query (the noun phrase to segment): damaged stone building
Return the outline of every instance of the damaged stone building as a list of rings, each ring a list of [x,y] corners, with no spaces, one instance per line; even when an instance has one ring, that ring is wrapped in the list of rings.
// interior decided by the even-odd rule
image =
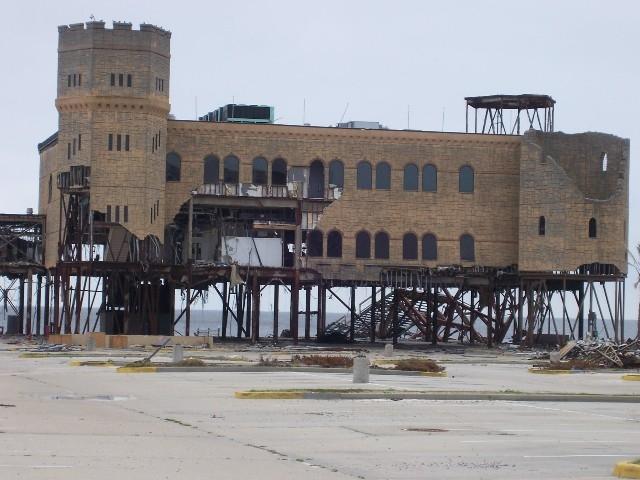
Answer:
[[[215,288],[223,302],[224,329],[256,340],[259,334],[261,286],[281,284],[292,291],[290,311],[316,317],[317,331],[304,334],[320,337],[332,329],[354,338],[397,338],[403,335],[427,340],[502,341],[510,331],[516,341],[534,341],[545,333],[568,339],[585,334],[584,320],[599,312],[593,296],[600,284],[615,285],[615,297],[598,321],[610,321],[612,337],[620,337],[627,249],[629,140],[602,133],[565,134],[554,131],[552,97],[539,95],[469,97],[466,104],[476,112],[474,133],[391,130],[366,121],[326,127],[274,124],[272,107],[229,105],[195,121],[175,119],[170,113],[170,32],[155,26],[97,22],[59,26],[57,93],[55,104],[59,114],[58,132],[40,144],[39,212],[44,223],[42,270],[48,272],[46,287],[52,303],[51,331],[83,331],[80,308],[90,295],[81,278],[93,278],[101,292],[94,308],[113,332],[172,333],[175,290],[187,291],[186,311],[204,289]],[[335,287],[351,288],[350,299],[342,301],[348,312],[342,325],[326,326],[326,292]],[[570,297],[579,310],[574,319],[565,307],[552,318],[552,296]],[[518,110],[517,130],[504,129],[502,110]],[[368,288],[368,304],[355,309],[355,288]],[[298,315],[291,314],[290,335],[298,337]],[[299,291],[306,294],[306,308],[299,306]],[[309,305],[312,288],[318,304]]]

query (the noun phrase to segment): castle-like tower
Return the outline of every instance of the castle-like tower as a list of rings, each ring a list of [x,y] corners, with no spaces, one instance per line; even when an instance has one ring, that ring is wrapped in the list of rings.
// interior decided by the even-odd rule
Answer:
[[[56,175],[78,165],[90,166],[90,210],[107,221],[120,223],[140,239],[153,234],[162,241],[164,232],[164,198],[167,116],[169,112],[170,62],[170,32],[149,24],[141,24],[139,30],[133,30],[130,23],[113,22],[113,29],[107,29],[101,20],[59,27],[57,95],[56,106],[59,113],[59,126],[56,150],[40,171],[54,183],[53,194],[41,191],[41,213],[47,213],[48,227],[47,264],[55,262],[57,235],[50,234],[58,229],[58,208],[55,189]]]

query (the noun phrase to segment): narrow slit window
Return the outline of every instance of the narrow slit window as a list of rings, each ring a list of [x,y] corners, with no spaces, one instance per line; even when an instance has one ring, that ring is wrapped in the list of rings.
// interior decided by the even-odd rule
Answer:
[[[111,151],[113,150],[113,134],[109,134],[108,137],[108,150]]]
[[[115,86],[115,75],[116,74],[112,73],[110,75],[110,84],[111,86]]]
[[[115,222],[120,222],[120,208],[121,207],[117,206],[115,208]]]
[[[125,135],[125,151],[129,151],[130,149],[130,137],[127,133],[127,135]]]
[[[111,222],[111,205],[107,205],[106,216],[106,220],[107,222]]]
[[[122,147],[122,136],[121,134],[117,134],[116,141],[116,149],[117,151],[121,151]]]
[[[128,209],[128,205],[125,205],[123,208],[123,219],[124,223],[128,223],[129,215]]]
[[[71,159],[71,143],[68,143],[67,159]]]
[[[76,86],[77,76],[76,74],[73,74],[73,84],[74,88]]]
[[[601,157],[601,168],[602,172],[606,172],[608,168],[608,155],[606,152],[602,152]]]
[[[118,77],[118,86],[123,87],[124,85],[124,74],[119,74]]]
[[[78,148],[79,152],[81,150],[82,142],[82,135],[80,134],[78,134]]]
[[[596,219],[592,217],[589,221],[588,226],[588,230],[589,238],[597,238],[597,226]]]
[[[546,220],[544,216],[540,216],[539,219],[538,230],[539,236],[545,236],[546,234]]]
[[[71,87],[71,76],[69,73],[68,78],[68,87]]]
[[[81,86],[82,76],[82,74],[78,74],[78,86]]]
[[[75,155],[76,153],[77,141],[74,137],[72,144],[72,154]]]
[[[127,87],[132,87],[132,76],[131,74],[127,74]]]

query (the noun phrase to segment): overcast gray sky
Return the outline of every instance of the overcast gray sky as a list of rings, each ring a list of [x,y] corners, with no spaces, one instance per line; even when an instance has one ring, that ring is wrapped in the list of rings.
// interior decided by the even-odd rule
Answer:
[[[418,1],[240,1],[86,0],[3,2],[3,23],[0,35],[3,68],[0,77],[0,116],[1,212],[22,212],[28,207],[37,207],[38,154],[35,145],[57,130],[56,96],[57,25],[86,21],[91,14],[108,22],[119,20],[154,23],[172,31],[171,104],[177,118],[195,118],[196,96],[199,114],[231,101],[274,105],[279,123],[303,123],[303,104],[306,98],[306,121],[315,125],[332,125],[339,121],[348,102],[346,119],[379,121],[391,128],[407,128],[407,108],[410,104],[410,128],[440,131],[445,111],[445,131],[464,131],[464,96],[503,93],[544,93],[556,98],[556,129],[566,132],[601,131],[632,139],[630,245],[640,243],[640,167],[633,154],[640,131],[634,112],[640,111],[639,88],[640,4],[633,1]],[[628,281],[626,317],[634,319],[639,297]]]

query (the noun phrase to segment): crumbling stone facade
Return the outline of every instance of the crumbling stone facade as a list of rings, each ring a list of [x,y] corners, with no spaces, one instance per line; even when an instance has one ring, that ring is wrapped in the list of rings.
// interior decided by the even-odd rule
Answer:
[[[253,159],[263,156],[269,163],[268,179],[274,158],[285,159],[288,168],[307,167],[319,160],[324,168],[324,187],[329,189],[329,162],[339,159],[344,167],[344,185],[340,197],[325,208],[316,228],[323,233],[322,256],[307,258],[307,266],[334,272],[378,270],[382,267],[435,267],[455,265],[472,268],[516,268],[522,271],[572,271],[585,264],[611,264],[626,273],[628,202],[629,140],[596,133],[572,135],[531,131],[521,136],[240,124],[169,120],[169,32],[146,24],[133,31],[130,24],[115,23],[112,31],[99,22],[60,27],[58,90],[57,108],[60,114],[58,141],[41,148],[40,212],[47,215],[47,265],[55,265],[59,217],[57,191],[49,200],[49,181],[73,164],[91,166],[91,209],[109,216],[140,238],[151,235],[164,239],[165,229],[203,183],[205,156],[214,155],[219,159],[219,178],[223,179],[223,159],[232,154],[240,160],[240,183],[251,183]],[[172,152],[180,155],[180,181],[165,181],[165,157]],[[356,258],[355,235],[364,230],[371,235],[371,258]],[[363,161],[372,166],[372,189],[357,189],[357,167]],[[389,235],[389,258],[374,258],[373,239],[379,231]],[[425,261],[420,253],[421,238],[428,233],[437,239],[437,257]],[[342,255],[338,258],[327,257],[327,233],[337,230],[342,238]],[[437,171],[437,191],[422,191],[423,166],[432,165]],[[376,166],[384,161],[391,167],[390,188],[376,188]],[[405,259],[402,239],[411,232],[419,239],[417,259]],[[405,166],[415,165],[419,173],[417,191],[404,189]],[[460,192],[460,171],[465,166],[473,168],[473,192]],[[472,259],[463,260],[460,249],[462,235],[471,235],[475,249]],[[128,148],[117,149],[109,135],[128,135]],[[115,217],[114,208],[127,205],[128,219]],[[597,226],[595,236],[588,230],[592,218]],[[82,148],[72,146],[82,134]]]

